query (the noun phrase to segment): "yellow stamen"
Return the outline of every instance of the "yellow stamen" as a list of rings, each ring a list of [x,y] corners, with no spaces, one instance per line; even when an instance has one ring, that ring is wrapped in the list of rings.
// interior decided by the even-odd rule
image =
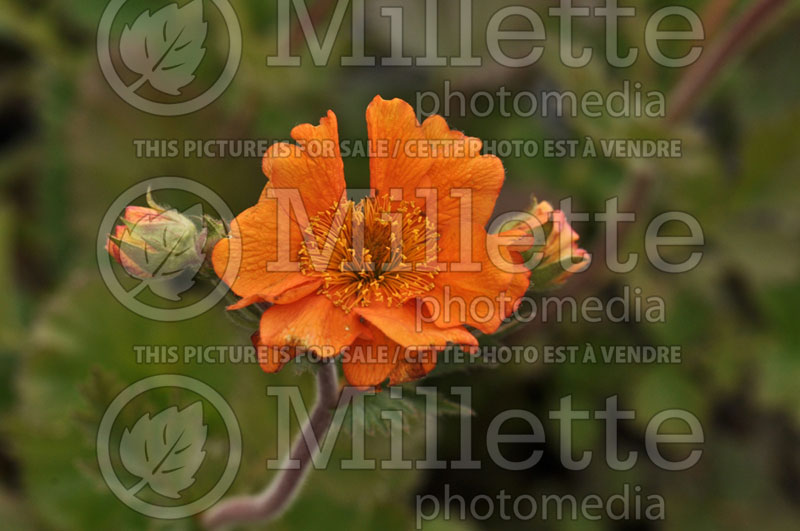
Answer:
[[[439,236],[434,230],[434,226],[415,203],[408,201],[392,201],[388,195],[375,198],[368,198],[356,203],[349,201],[335,205],[311,219],[306,231],[310,238],[304,242],[300,251],[301,269],[304,274],[322,277],[323,284],[319,291],[347,313],[357,306],[367,306],[374,301],[384,302],[388,305],[400,306],[410,299],[421,295],[433,289],[433,279],[438,273],[435,253],[431,253]]]

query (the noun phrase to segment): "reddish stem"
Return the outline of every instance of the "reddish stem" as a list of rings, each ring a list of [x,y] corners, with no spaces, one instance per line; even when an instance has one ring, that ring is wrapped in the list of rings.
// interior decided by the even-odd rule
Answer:
[[[287,509],[300,491],[313,457],[319,450],[319,445],[331,424],[339,396],[338,377],[335,363],[321,363],[317,376],[317,399],[308,420],[297,437],[287,459],[300,461],[299,467],[281,470],[270,484],[262,493],[251,496],[234,497],[219,503],[203,515],[202,522],[207,529],[215,529],[225,526],[246,522],[265,521],[274,519]],[[307,440],[314,443],[307,444]]]

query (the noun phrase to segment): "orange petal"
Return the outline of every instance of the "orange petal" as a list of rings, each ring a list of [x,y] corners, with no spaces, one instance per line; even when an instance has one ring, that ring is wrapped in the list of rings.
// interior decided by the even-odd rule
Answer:
[[[275,305],[264,312],[261,319],[259,334],[261,343],[265,345],[298,347],[312,351],[323,357],[335,356],[344,348],[350,345],[362,332],[367,333],[355,313],[348,314],[333,305],[327,297],[320,295],[313,295],[289,304]]]
[[[132,205],[125,208],[124,219],[131,224],[135,224],[141,221],[150,221],[155,220],[161,216],[160,212],[151,208]]]
[[[436,349],[409,350],[391,339],[375,327],[370,327],[374,339],[359,338],[343,356],[342,360],[343,370],[349,384],[356,387],[365,388],[378,386],[388,378],[389,384],[393,385],[422,378],[434,369],[436,365]]]
[[[320,125],[303,124],[295,127],[292,131],[292,137],[297,141],[297,145],[283,143],[275,144],[266,152],[262,161],[262,169],[275,189],[298,190],[306,210],[305,217],[312,218],[315,214],[337,204],[345,190],[344,167],[340,152],[337,119],[333,111],[328,111],[328,115],[320,120]]]
[[[310,278],[300,274],[292,274],[287,276],[276,284],[265,289],[254,295],[246,296],[235,303],[225,308],[228,310],[237,310],[256,303],[287,304],[297,301],[316,292],[322,283],[322,280]]]
[[[396,365],[389,377],[390,381],[389,384],[394,385],[419,379],[430,373],[436,366],[437,358],[437,354],[436,350],[423,350],[415,353],[417,355],[416,359],[407,357]]]
[[[433,162],[430,157],[414,155],[415,150],[427,142],[424,132],[417,120],[413,108],[403,100],[395,99],[387,101],[377,95],[367,108],[366,117],[370,144],[369,155],[371,187],[381,194],[387,194],[394,188],[402,189],[403,193],[402,200],[416,201],[416,190],[420,187],[426,186],[423,181]]]
[[[373,387],[379,385],[388,378],[402,358],[404,349],[398,344],[390,339],[377,328],[370,327],[372,338],[359,337],[342,356],[342,365],[344,374],[350,385],[358,387]]]
[[[467,224],[481,228],[485,228],[494,210],[496,201],[504,181],[505,171],[500,159],[491,155],[481,155],[482,143],[479,139],[466,136],[460,132],[451,130],[442,116],[431,116],[421,125],[428,140],[440,147],[427,177],[428,184],[437,190],[437,230],[441,234],[440,245],[446,253],[448,249],[457,249],[461,228]],[[440,256],[440,262],[453,259],[451,254]]]
[[[450,343],[462,345],[477,346],[477,339],[464,328],[457,325],[450,328],[443,329],[426,322],[417,315],[416,302],[412,301],[401,307],[388,307],[380,303],[374,303],[369,306],[352,310],[361,316],[391,339],[406,348],[419,349],[433,348],[443,349]]]
[[[260,337],[260,333],[257,331],[251,335],[251,342],[257,350],[259,365],[264,372],[270,373],[274,373],[278,371],[287,363],[300,354],[297,347],[289,346],[272,346],[263,344]]]
[[[106,238],[106,249],[108,252],[116,262],[121,263],[121,259],[119,246],[114,240],[113,242],[110,236]],[[125,227],[121,225],[114,226],[113,236],[116,240],[120,240],[125,231]]]
[[[481,268],[476,271],[442,271],[434,279],[434,289],[423,297],[428,307],[430,318],[435,320],[436,325],[445,328],[463,324],[470,325],[488,334],[493,333],[514,310],[520,299],[526,292],[529,286],[530,271],[526,269],[518,272],[509,272],[509,268],[514,261],[510,253],[501,250],[500,255],[490,259],[485,243],[491,238],[483,229],[473,227],[475,233],[470,251],[471,258]],[[496,263],[492,261],[504,259],[506,263]]]
[[[491,215],[504,180],[505,171],[501,162],[497,157],[480,154],[482,147],[481,141],[450,129],[443,118],[436,116],[429,118],[420,126],[410,105],[398,99],[387,101],[377,96],[368,108],[367,117],[372,152],[370,158],[371,186],[382,194],[394,188],[402,189],[402,199],[416,202],[430,214],[434,213],[427,204],[429,193],[436,193],[436,228],[440,235],[440,245],[443,250],[439,257],[440,262],[458,261],[461,235],[466,227],[485,227]]]
[[[302,275],[299,271],[298,253],[302,239],[299,228],[287,217],[278,215],[277,200],[265,198],[241,214],[232,222],[230,238],[221,240],[215,247],[212,256],[213,266],[218,276],[231,287],[234,292],[252,303],[262,301],[274,303],[290,303],[314,292],[319,286],[320,280]],[[279,234],[286,237],[285,259],[295,264],[279,264]],[[268,263],[278,271],[267,271]]]
[[[141,267],[122,250],[118,242],[122,242],[123,247],[130,249],[133,247],[146,245],[144,242],[136,240],[130,237],[130,231],[126,225],[117,225],[114,229],[113,238],[118,241],[113,241],[111,237],[107,237],[106,245],[106,249],[115,261],[120,264],[127,273],[132,276],[139,279],[152,278],[152,274],[146,271]]]

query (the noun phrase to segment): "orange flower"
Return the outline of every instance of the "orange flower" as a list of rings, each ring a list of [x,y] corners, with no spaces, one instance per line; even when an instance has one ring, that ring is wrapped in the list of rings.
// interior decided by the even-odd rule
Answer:
[[[482,141],[449,129],[444,119],[436,115],[419,124],[410,105],[398,99],[387,101],[377,96],[366,112],[370,145],[371,196],[356,202],[347,199],[336,117],[330,110],[317,126],[302,124],[291,131],[296,144],[276,144],[264,155],[263,170],[269,181],[257,204],[240,214],[232,225],[230,238],[219,242],[213,252],[215,272],[243,299],[229,309],[237,309],[260,301],[273,304],[263,314],[254,342],[265,348],[259,360],[265,372],[277,371],[297,353],[310,350],[324,357],[342,355],[344,374],[353,386],[376,386],[387,380],[393,384],[420,378],[435,368],[436,354],[450,343],[474,348],[478,342],[465,326],[492,334],[529,288],[529,270],[507,266],[512,260],[489,259],[508,256],[507,252],[492,250],[493,237],[485,231],[504,179],[504,169],[498,157],[481,155]],[[241,259],[239,271],[225,271],[230,255]]]

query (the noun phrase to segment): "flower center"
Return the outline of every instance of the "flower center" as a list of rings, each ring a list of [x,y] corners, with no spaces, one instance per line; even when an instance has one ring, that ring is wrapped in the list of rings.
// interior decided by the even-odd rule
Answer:
[[[335,205],[311,219],[305,231],[307,235],[300,251],[300,261],[303,274],[322,277],[325,281],[319,291],[347,313],[356,305],[367,306],[374,301],[382,301],[389,305],[398,306],[433,289],[433,279],[438,272],[436,264],[438,235],[434,230],[434,226],[415,203],[408,201],[393,201],[386,195],[376,198],[366,198],[357,203],[350,201]]]

